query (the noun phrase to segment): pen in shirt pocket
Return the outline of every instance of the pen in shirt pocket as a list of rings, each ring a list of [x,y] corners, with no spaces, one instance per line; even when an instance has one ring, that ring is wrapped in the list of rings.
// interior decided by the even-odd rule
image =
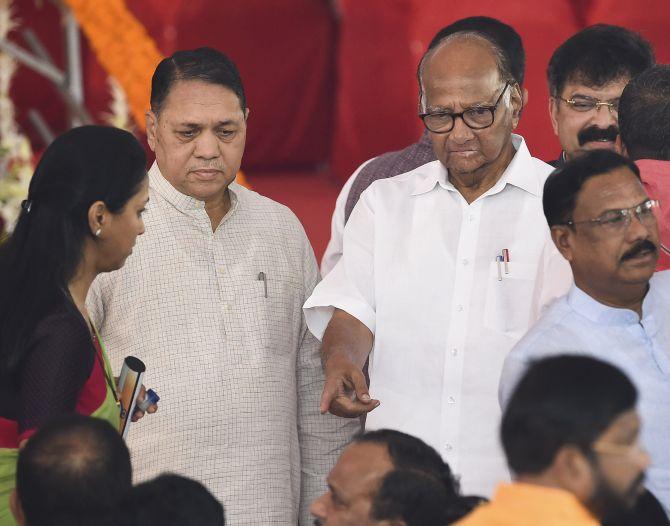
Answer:
[[[260,281],[263,281],[264,287],[264,297],[266,298],[268,297],[267,280],[266,275],[264,272],[260,272],[257,279]]]

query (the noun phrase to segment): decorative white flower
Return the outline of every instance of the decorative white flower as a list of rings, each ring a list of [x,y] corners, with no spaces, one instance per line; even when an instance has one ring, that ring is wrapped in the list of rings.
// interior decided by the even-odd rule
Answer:
[[[29,184],[33,171],[32,161],[33,154],[29,141],[19,130],[15,120],[14,106],[9,94],[12,79],[17,67],[15,60],[6,53],[0,53],[0,217],[6,228],[11,231],[20,211],[21,202],[27,196]],[[0,38],[4,38],[18,25],[14,17],[13,0],[0,0]]]

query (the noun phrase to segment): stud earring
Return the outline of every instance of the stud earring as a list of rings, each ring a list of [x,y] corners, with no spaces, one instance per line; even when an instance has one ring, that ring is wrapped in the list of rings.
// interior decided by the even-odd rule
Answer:
[[[98,228],[95,232],[95,234],[94,232],[95,237],[99,237],[102,231],[101,228]]]

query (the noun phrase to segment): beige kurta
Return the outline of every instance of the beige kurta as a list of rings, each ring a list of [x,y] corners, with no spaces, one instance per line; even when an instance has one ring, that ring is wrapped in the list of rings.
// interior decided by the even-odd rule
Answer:
[[[343,446],[358,429],[357,422],[319,414],[318,407],[323,384],[317,340],[307,331],[301,308],[319,278],[313,251],[298,220],[287,208],[234,183],[230,187],[232,207],[214,233],[202,202],[180,193],[163,178],[155,164],[150,171],[150,201],[144,216],[146,229],[122,270],[98,277],[89,295],[89,306],[117,371],[126,355],[135,355],[147,364],[146,384],[161,394],[160,411],[131,427],[129,441],[136,480],[143,480],[169,470],[202,481],[224,505],[229,525],[282,525],[307,524],[308,506],[325,488],[325,477]]]

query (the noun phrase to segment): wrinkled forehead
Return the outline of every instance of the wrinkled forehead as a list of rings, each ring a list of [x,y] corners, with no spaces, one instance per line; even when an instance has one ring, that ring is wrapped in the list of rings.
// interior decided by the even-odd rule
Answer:
[[[466,107],[478,104],[492,103],[496,99],[492,99],[503,84],[495,54],[490,44],[482,39],[457,39],[441,45],[426,59],[423,70],[423,86],[425,101],[428,106],[459,106]]]
[[[574,215],[578,217],[586,216],[590,217],[596,217],[605,211],[633,207],[647,199],[647,195],[639,179],[628,167],[619,167],[607,173],[597,175],[585,181],[577,196]]]
[[[173,84],[161,108],[161,113],[173,121],[188,121],[206,123],[234,121],[244,121],[244,112],[241,106],[239,97],[229,88],[221,85],[191,80],[180,80]]]
[[[343,452],[329,476],[329,482],[345,490],[351,495],[374,495],[384,475],[394,467],[385,446],[381,444],[363,442],[349,445]]]

